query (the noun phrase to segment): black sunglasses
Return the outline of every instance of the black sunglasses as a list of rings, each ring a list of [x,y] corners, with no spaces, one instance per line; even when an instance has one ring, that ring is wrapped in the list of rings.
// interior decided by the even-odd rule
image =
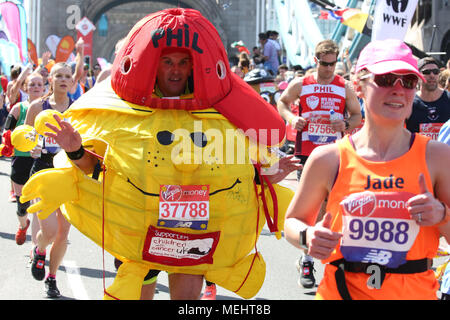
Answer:
[[[318,59],[319,64],[322,66],[326,67],[330,66],[334,66],[337,62],[337,61],[332,62],[328,62],[322,61]]]
[[[421,71],[422,74],[427,75],[431,74],[432,72],[434,75],[438,75],[440,72],[440,70],[438,69],[429,69]]]
[[[414,74],[405,74],[401,75],[392,73],[377,75],[371,73],[360,77],[360,79],[373,78],[374,82],[380,87],[393,87],[398,80],[400,80],[402,86],[406,89],[413,89],[416,87],[419,80],[418,76]]]

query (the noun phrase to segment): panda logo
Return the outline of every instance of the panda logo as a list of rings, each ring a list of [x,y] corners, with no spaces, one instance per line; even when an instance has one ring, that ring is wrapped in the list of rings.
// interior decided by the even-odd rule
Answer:
[[[388,6],[391,6],[396,13],[403,12],[406,10],[408,4],[408,0],[386,0]]]

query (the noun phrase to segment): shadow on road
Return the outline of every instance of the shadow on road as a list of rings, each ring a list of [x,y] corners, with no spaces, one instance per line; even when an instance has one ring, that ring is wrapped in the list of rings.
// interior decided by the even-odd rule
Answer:
[[[105,271],[107,270],[104,271],[100,269],[95,269],[89,268],[79,267],[80,275],[92,278],[97,278],[102,279],[103,277],[108,278],[113,278],[117,275],[116,274],[115,272]],[[67,271],[64,265],[61,265],[58,269],[64,272],[66,272]]]

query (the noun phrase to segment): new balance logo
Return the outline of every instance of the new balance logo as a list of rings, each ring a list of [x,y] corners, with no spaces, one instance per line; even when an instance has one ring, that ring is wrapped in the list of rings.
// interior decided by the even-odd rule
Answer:
[[[190,228],[192,224],[192,222],[179,222],[173,227],[176,228]]]
[[[361,262],[366,263],[375,263],[381,265],[386,265],[390,260],[392,256],[392,253],[388,251],[375,249],[371,249]]]

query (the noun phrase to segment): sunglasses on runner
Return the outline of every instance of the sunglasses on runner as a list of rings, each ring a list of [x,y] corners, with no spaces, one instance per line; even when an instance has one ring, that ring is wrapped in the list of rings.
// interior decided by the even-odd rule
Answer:
[[[338,61],[331,62],[327,62],[317,59],[320,65],[325,66],[323,67],[334,66],[337,62]]]
[[[362,79],[372,78],[376,84],[380,87],[393,87],[398,80],[400,80],[402,87],[406,89],[414,89],[417,85],[419,78],[414,74],[397,74],[391,73],[376,75],[370,73],[359,78]]]
[[[430,75],[432,72],[434,75],[438,75],[440,72],[440,70],[438,69],[426,69],[428,70],[424,70],[420,72],[425,75]]]

